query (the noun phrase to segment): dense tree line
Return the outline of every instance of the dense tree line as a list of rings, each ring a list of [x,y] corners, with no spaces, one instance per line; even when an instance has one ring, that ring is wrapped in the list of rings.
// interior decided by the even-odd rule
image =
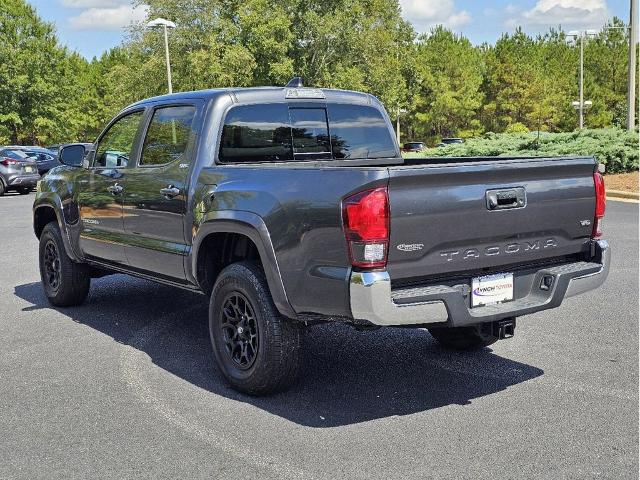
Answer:
[[[439,26],[427,34],[418,35],[410,24],[402,19],[398,0],[148,0],[150,18],[161,17],[172,19],[178,27],[169,34],[174,91],[233,86],[284,85],[293,75],[301,75],[309,86],[333,87],[367,91],[380,97],[394,121],[399,114],[404,138],[435,140],[447,136],[474,136],[485,132],[568,131],[577,127],[577,115],[570,103],[578,96],[578,47],[569,43],[564,32],[555,29],[533,38],[519,29],[498,39],[496,43],[475,46],[467,39]],[[126,104],[167,91],[161,32],[134,25],[123,44],[90,61],[60,45],[52,25],[42,20],[25,0],[0,0],[0,143],[11,142],[41,143],[93,139],[107,120]],[[626,109],[627,34],[625,29],[605,29],[587,44],[585,54],[585,98],[594,101],[585,123],[592,128],[625,125]],[[623,26],[621,21],[615,18],[609,26]]]

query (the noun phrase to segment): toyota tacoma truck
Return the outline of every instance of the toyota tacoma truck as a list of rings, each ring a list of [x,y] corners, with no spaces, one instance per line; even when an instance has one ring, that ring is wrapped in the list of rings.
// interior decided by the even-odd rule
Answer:
[[[385,327],[426,328],[443,347],[461,350],[479,349],[514,334],[517,317],[560,306],[564,299],[598,287],[608,275],[611,249],[602,237],[605,194],[602,174],[594,157],[530,158],[402,158],[387,114],[375,96],[357,92],[303,87],[296,81],[285,87],[221,89],[172,94],[144,100],[127,107],[110,122],[92,145],[72,144],[60,148],[60,165],[39,182],[33,208],[33,226],[39,242],[39,262],[43,288],[51,304],[60,307],[79,305],[88,295],[91,278],[122,272],[204,294],[210,297],[208,317],[211,342],[217,365],[232,387],[256,396],[284,389],[294,380],[300,364],[301,337],[306,327],[325,322],[345,322],[363,330]]]

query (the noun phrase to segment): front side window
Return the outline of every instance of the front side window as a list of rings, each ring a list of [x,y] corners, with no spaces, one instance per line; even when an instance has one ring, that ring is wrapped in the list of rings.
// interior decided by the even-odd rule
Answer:
[[[195,107],[191,106],[171,106],[156,109],[149,125],[143,145],[140,161],[140,165],[163,165],[181,158],[186,152],[191,135],[193,121],[195,114]]]
[[[341,104],[329,104],[328,108],[329,124],[333,154],[336,159],[368,159],[394,157],[396,153],[395,143],[390,134],[386,121],[378,109],[368,106]]]
[[[286,104],[265,104],[261,105],[249,105],[236,107],[229,111],[225,120],[222,133],[220,153],[220,161],[224,163],[271,162],[293,160],[290,128],[287,108]]]
[[[127,167],[130,159],[133,153],[134,142],[143,113],[142,111],[138,111],[125,116],[116,121],[102,137],[99,142],[96,151],[94,166],[97,167],[110,168]]]

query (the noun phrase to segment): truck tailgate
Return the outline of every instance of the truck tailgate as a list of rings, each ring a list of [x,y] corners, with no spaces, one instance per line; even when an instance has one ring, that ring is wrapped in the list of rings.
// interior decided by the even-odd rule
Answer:
[[[503,265],[524,264],[588,251],[594,215],[595,197],[593,174],[596,163],[592,157],[579,158],[459,159],[455,162],[389,167],[390,243],[387,268],[393,281],[459,272],[493,270]],[[441,163],[447,159],[434,160]]]

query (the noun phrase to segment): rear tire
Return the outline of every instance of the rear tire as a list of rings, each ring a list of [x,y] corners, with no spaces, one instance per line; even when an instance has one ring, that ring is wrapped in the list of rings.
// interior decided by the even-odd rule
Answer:
[[[428,329],[430,333],[437,341],[442,346],[448,349],[465,351],[481,349],[495,343],[499,338],[492,333],[492,323],[476,325],[465,327],[441,328],[432,328]]]
[[[90,273],[87,265],[75,262],[67,255],[58,225],[54,222],[50,222],[44,228],[40,238],[39,259],[41,279],[45,293],[50,303],[55,306],[63,307],[79,305],[86,299],[90,286]]]
[[[0,196],[3,196],[5,193],[6,192],[6,188],[1,178],[0,181]]]
[[[254,264],[247,261],[230,265],[221,272],[212,291],[209,312],[210,336],[217,364],[223,375],[234,389],[252,395],[264,395],[285,390],[296,380],[300,364],[301,330],[299,325],[281,316],[274,304],[263,271]]]

